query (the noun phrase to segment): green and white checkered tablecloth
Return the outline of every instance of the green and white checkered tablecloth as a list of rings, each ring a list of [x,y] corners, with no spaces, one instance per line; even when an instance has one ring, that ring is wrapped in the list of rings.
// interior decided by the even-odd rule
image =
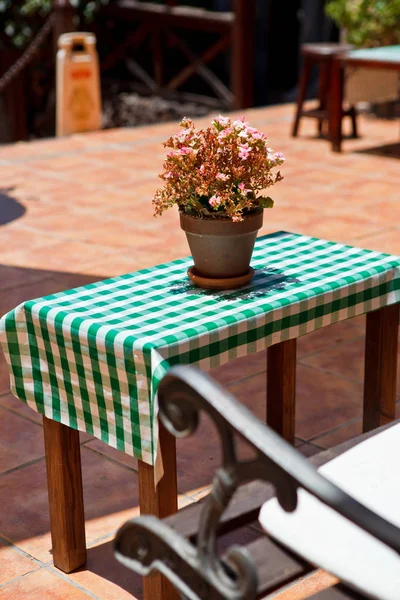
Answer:
[[[251,283],[240,290],[214,292],[194,288],[186,273],[193,260],[186,258],[23,303],[3,317],[0,323],[0,338],[10,370],[12,392],[36,411],[52,419],[95,436],[112,446],[151,464],[155,464],[158,436],[156,398],[157,385],[170,365],[190,363],[207,370],[238,357],[261,350],[277,342],[298,337],[321,327],[400,301],[400,258],[296,234],[280,232],[258,238],[252,260],[256,273]]]

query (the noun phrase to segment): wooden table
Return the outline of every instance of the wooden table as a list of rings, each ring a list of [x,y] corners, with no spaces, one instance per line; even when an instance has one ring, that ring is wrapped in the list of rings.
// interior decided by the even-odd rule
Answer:
[[[68,573],[86,564],[85,526],[79,438],[79,432],[59,423],[43,417],[44,428],[54,565]],[[399,305],[395,304],[367,314],[365,357],[363,433],[395,420],[396,406],[396,377],[399,319]],[[296,338],[272,346],[267,349],[267,372],[275,375],[267,377],[267,424],[294,445],[296,396]],[[152,514],[162,518],[175,513],[177,508],[176,439],[161,426],[160,435],[160,445],[164,462],[164,475],[154,493],[153,467],[139,460],[140,514]],[[144,600],[178,600],[177,592],[166,579],[158,574],[144,579]]]
[[[346,52],[334,57],[332,64],[331,79],[331,89],[329,107],[329,131],[333,152],[341,152],[342,136],[342,119],[344,92],[344,77],[345,69],[349,67],[358,67],[375,69],[394,70],[400,71],[400,45],[377,48],[359,49]]]
[[[3,317],[0,323],[0,336],[11,374],[13,393],[43,415],[54,565],[68,573],[86,563],[84,506],[78,429],[100,438],[112,445],[112,425],[125,415],[129,426],[118,442],[130,442],[127,431],[135,425],[136,414],[131,413],[137,393],[153,407],[151,392],[171,365],[194,364],[205,370],[260,350],[267,349],[267,423],[293,445],[295,433],[296,375],[296,341],[298,337],[328,325],[366,313],[365,379],[363,428],[366,432],[395,418],[396,378],[400,288],[400,258],[288,232],[277,232],[257,239],[252,263],[256,270],[252,284],[242,289],[217,293],[192,288],[186,273],[192,259],[184,259],[24,303]],[[160,425],[157,441],[163,459],[164,475],[155,488],[156,462],[150,463],[142,453],[138,458],[140,511],[163,518],[177,511],[176,439]],[[176,592],[159,574],[144,581],[144,600],[176,599]],[[106,400],[110,417],[102,430],[94,429],[93,422],[104,423]],[[140,348],[150,348],[144,368]],[[153,431],[158,422],[154,411]]]

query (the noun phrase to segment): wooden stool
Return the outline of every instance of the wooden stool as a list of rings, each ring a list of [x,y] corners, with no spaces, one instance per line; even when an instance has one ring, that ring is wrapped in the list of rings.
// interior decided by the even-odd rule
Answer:
[[[328,104],[331,81],[332,63],[333,57],[339,53],[352,49],[352,45],[340,43],[312,43],[301,45],[301,52],[304,58],[304,62],[300,78],[296,112],[292,133],[293,138],[297,136],[301,117],[309,117],[318,119],[318,133],[322,134],[323,122],[328,120],[329,116],[328,111]],[[320,67],[318,99],[319,101],[319,108],[310,110],[303,110],[303,105],[306,95],[312,68],[317,63]],[[352,123],[352,136],[357,137],[356,111],[353,106],[343,112],[341,116],[350,116]]]

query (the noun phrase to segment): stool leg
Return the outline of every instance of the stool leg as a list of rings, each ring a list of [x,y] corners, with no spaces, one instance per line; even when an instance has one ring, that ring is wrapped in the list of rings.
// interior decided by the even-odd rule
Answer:
[[[320,68],[319,85],[319,110],[327,110],[328,101],[327,103],[329,87],[330,69],[330,62],[326,62],[321,64]],[[323,130],[324,119],[318,119],[318,132],[319,136],[322,136]]]
[[[342,136],[343,98],[344,90],[344,68],[341,63],[340,58],[333,58],[331,73],[331,90],[329,102],[329,135],[332,147],[332,151],[337,152],[341,152]]]
[[[298,133],[299,124],[302,113],[302,109],[304,101],[306,96],[307,88],[311,72],[312,62],[308,57],[305,57],[300,79],[299,86],[296,111],[295,118],[292,131],[292,137],[296,137]]]
[[[349,110],[349,115],[351,119],[352,125],[352,138],[358,138],[357,121],[357,113],[356,109],[353,105]]]

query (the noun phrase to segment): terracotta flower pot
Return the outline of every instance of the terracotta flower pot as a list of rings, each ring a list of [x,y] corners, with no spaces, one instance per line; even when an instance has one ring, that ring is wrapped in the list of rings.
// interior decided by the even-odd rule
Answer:
[[[263,226],[263,211],[261,210],[245,217],[243,221],[235,222],[228,218],[200,219],[180,212],[180,220],[181,228],[185,231],[196,271],[204,277],[226,279],[240,276],[246,274],[249,270],[250,262],[258,230]]]

